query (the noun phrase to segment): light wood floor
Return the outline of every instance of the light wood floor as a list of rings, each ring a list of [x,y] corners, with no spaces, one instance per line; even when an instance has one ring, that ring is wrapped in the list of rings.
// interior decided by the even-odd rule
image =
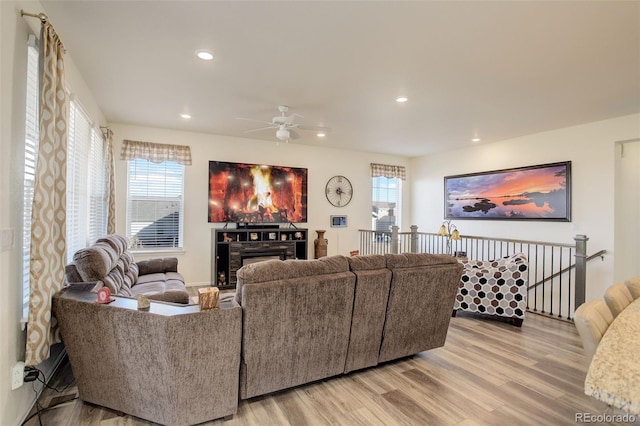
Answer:
[[[239,402],[238,413],[230,421],[216,420],[206,425],[394,425],[575,425],[577,412],[592,415],[621,413],[583,394],[583,384],[586,373],[581,343],[573,324],[528,313],[521,329],[501,321],[460,314],[452,319],[446,346],[376,367],[269,395]],[[78,391],[72,386],[61,394],[46,389],[39,401],[44,406],[66,401],[42,414],[42,425],[149,425],[145,421],[73,399]],[[52,386],[61,387],[74,378],[67,363],[52,380]],[[35,416],[25,424],[32,426],[39,424]]]

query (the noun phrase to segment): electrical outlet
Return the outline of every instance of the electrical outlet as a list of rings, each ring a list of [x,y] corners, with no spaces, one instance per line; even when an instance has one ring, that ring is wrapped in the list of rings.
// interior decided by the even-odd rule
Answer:
[[[18,362],[12,367],[11,376],[11,386],[12,390],[16,390],[22,386],[24,382],[24,376],[25,362]]]

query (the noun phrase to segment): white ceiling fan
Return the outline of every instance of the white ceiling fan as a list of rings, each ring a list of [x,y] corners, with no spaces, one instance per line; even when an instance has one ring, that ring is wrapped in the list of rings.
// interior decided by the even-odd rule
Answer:
[[[287,116],[286,114],[289,109],[287,105],[281,105],[277,108],[280,111],[281,115],[273,117],[271,122],[264,121],[240,117],[236,117],[237,119],[266,124],[267,126],[245,131],[245,133],[260,131],[268,129],[276,129],[276,136],[279,140],[286,141],[290,139],[297,139],[301,136],[295,130],[301,130],[314,131],[323,136],[331,130],[327,127],[315,126],[310,126],[293,122],[297,118],[304,118],[303,116],[295,113],[293,113]]]

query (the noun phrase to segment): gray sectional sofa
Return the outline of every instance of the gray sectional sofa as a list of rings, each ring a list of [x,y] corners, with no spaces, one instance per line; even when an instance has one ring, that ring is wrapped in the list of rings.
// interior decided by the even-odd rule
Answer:
[[[118,297],[110,304],[95,303],[96,294],[91,292],[91,285],[78,284],[67,287],[53,297],[53,309],[78,388],[79,399],[164,425],[190,425],[233,415],[237,412],[241,324],[241,308],[232,300],[223,300],[219,309],[203,311],[196,305],[182,305],[156,301],[152,302],[149,311],[138,311],[136,299]]]
[[[163,424],[190,424],[232,415],[237,411],[238,398],[246,399],[361,369],[444,345],[451,315],[462,272],[462,265],[451,256],[423,254],[347,256],[335,256],[312,260],[274,260],[246,265],[239,270],[236,294],[222,295],[220,309],[201,311],[198,305],[180,305],[153,301],[150,312],[136,311],[135,300],[117,297],[109,306],[95,303],[96,294],[81,290],[81,286],[70,286],[55,295],[53,307],[77,382],[81,399]]]
[[[129,240],[125,237],[114,233],[103,238],[98,239],[96,243],[89,247],[78,251],[74,254],[73,263],[66,266],[66,278],[68,283],[89,282],[96,282],[96,290],[103,286],[108,287],[112,295],[128,297],[134,297],[140,294],[151,299],[185,304],[189,302],[189,295],[182,276],[177,270],[178,262],[176,258],[151,259],[135,262],[132,254],[129,249]]]
[[[336,256],[312,260],[278,260],[249,264],[237,271],[238,282],[235,299],[242,306],[242,351],[240,371],[240,398],[245,399],[367,367],[444,345],[450,319],[462,272],[462,265],[451,256],[424,254],[390,254],[350,257]]]

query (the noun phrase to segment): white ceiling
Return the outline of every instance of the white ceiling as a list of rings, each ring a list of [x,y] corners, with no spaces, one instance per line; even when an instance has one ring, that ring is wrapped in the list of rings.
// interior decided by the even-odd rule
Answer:
[[[43,1],[44,9],[109,121],[276,141],[274,129],[245,134],[254,124],[234,118],[240,116],[270,121],[281,103],[305,117],[299,122],[333,129],[325,139],[318,139],[313,132],[300,132],[303,137],[295,142],[411,156],[468,146],[475,135],[485,143],[640,112],[640,2],[588,1],[548,2],[508,1],[502,2],[288,1],[284,2],[160,1]],[[207,63],[194,57],[199,48],[214,51],[215,59]],[[410,97],[405,105],[394,102],[398,94]],[[189,122],[179,117],[184,111],[194,116]]]

